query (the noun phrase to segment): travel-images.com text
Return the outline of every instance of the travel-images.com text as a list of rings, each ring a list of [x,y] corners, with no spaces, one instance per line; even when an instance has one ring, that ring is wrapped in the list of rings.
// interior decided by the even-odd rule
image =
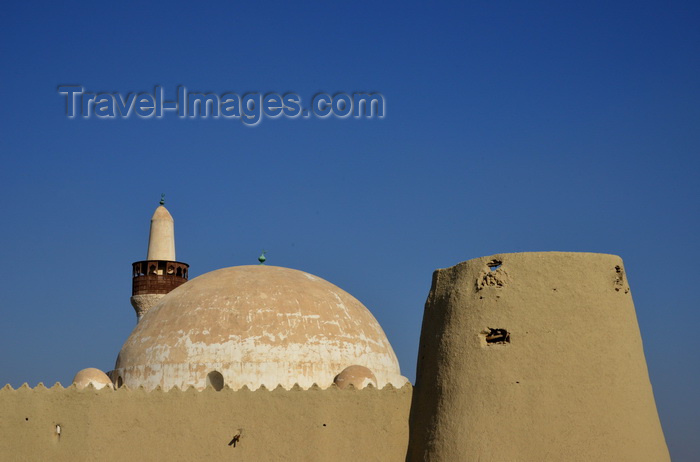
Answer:
[[[86,92],[82,85],[59,85],[58,93],[65,96],[66,115],[70,118],[80,116],[87,118],[94,116],[101,118],[127,118],[134,114],[140,118],[163,117],[171,111],[181,118],[209,117],[239,119],[246,125],[257,125],[265,117],[270,118],[325,117],[385,118],[385,99],[380,93],[356,92],[351,94],[340,92],[333,95],[318,93],[314,95],[309,109],[302,107],[302,99],[297,93],[286,93],[282,95],[274,92],[262,93],[252,92],[241,95],[229,92],[220,94],[208,92],[189,92],[185,86],[177,86],[177,100],[166,100],[163,86],[155,86],[153,93]]]

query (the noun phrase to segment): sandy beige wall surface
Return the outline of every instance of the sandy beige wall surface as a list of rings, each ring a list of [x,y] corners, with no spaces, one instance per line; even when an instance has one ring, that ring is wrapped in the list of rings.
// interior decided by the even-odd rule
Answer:
[[[633,302],[622,260],[612,255],[554,252],[496,255],[472,260],[435,272],[424,315],[411,420],[410,461],[469,461],[668,461],[669,457],[650,384]]]
[[[186,461],[224,460],[243,461],[404,461],[408,439],[408,418],[412,390],[409,384],[397,390],[389,386],[385,389],[339,390],[334,387],[324,390],[249,390],[157,391],[61,388],[59,384],[51,389],[22,387],[16,390],[6,387],[0,390],[0,461]],[[235,435],[240,435],[234,446]]]

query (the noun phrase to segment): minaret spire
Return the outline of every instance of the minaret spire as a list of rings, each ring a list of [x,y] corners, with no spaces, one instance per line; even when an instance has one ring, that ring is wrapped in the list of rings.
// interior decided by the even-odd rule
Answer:
[[[159,260],[176,261],[174,229],[174,219],[164,205],[164,193],[161,197],[160,204],[155,211],[151,219],[150,231],[147,260]]]

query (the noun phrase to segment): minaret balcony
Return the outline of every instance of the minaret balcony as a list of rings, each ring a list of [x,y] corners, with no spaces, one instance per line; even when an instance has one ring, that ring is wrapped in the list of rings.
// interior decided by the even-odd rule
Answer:
[[[187,281],[189,265],[185,263],[173,261],[153,260],[146,260],[133,263],[133,274],[132,295],[153,294],[166,294]]]

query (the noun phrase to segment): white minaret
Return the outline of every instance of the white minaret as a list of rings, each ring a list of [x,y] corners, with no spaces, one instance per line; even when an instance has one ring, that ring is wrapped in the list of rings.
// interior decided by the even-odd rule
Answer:
[[[133,281],[131,303],[136,312],[138,321],[164,296],[172,290],[187,281],[189,264],[176,261],[174,230],[174,221],[170,213],[164,206],[165,201],[163,194],[161,200],[151,219],[147,260],[133,263]]]
[[[151,219],[147,260],[151,260],[176,261],[174,229],[174,221],[170,213],[164,206],[164,198],[161,198],[160,204],[155,211]]]

